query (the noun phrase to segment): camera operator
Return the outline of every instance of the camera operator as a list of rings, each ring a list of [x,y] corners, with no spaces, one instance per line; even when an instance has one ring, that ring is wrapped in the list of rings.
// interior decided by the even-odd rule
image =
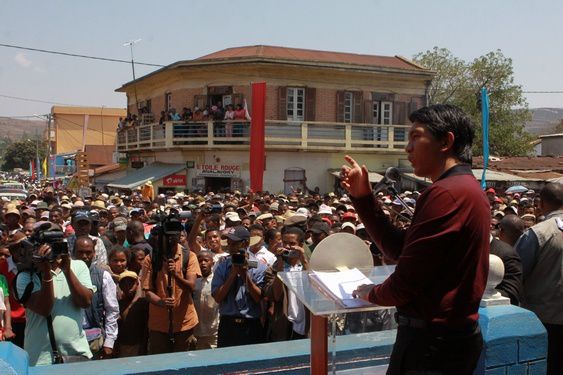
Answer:
[[[249,263],[247,250],[250,239],[250,233],[244,226],[238,226],[231,229],[226,235],[230,256],[226,257],[224,261],[218,263],[215,269],[212,284],[212,294],[219,306],[220,318],[218,336],[218,347],[222,347],[260,343],[263,337],[261,320],[261,306],[262,288],[264,284],[264,275],[267,267],[260,262]]]
[[[86,331],[91,351],[95,358],[110,358],[112,355],[114,343],[117,338],[117,320],[119,316],[119,308],[117,297],[116,286],[109,272],[94,264],[93,261],[95,254],[93,241],[87,236],[77,238],[75,245],[75,259],[84,261],[89,268],[91,280],[96,289],[90,307],[84,310],[85,317],[83,326]]]
[[[17,253],[15,257],[22,262],[17,266],[21,270],[16,279],[16,290],[26,309],[27,324],[25,331],[25,340],[24,349],[28,352],[31,365],[47,365],[55,362],[60,363],[60,359],[53,352],[50,340],[51,336],[48,331],[48,320],[52,320],[54,345],[66,362],[82,361],[92,357],[88,343],[82,327],[83,318],[81,309],[88,308],[91,304],[94,287],[91,282],[89,270],[84,262],[70,259],[68,251],[55,254],[55,244],[50,245],[46,243],[38,244],[24,239],[16,246],[9,247],[13,255]],[[51,229],[38,228],[34,234],[44,231],[58,232],[62,233],[61,228],[53,224],[49,224]]]
[[[149,302],[149,318],[148,322],[149,334],[149,354],[156,354],[185,351],[195,349],[195,338],[193,334],[193,329],[198,323],[198,318],[193,301],[192,294],[195,288],[196,279],[201,276],[199,264],[196,256],[188,251],[184,253],[179,243],[179,232],[175,235],[166,235],[165,238],[167,250],[155,246],[152,253],[146,256],[143,262],[141,274],[141,285]],[[158,269],[153,269],[153,264],[160,265]],[[152,259],[159,256],[160,259]]]
[[[277,259],[272,268],[266,272],[266,283],[265,294],[274,304],[274,311],[270,318],[269,327],[270,331],[268,337],[273,341],[280,341],[306,338],[309,328],[308,312],[304,306],[296,297],[294,293],[288,290],[283,284],[280,279],[276,277],[277,272],[299,272],[308,269],[308,263],[303,246],[304,245],[305,235],[303,231],[296,227],[284,227],[282,231],[282,247],[274,249]]]

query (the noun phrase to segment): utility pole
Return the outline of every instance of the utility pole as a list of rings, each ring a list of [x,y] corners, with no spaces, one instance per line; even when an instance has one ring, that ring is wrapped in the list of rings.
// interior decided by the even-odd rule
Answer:
[[[124,43],[123,46],[128,46],[130,47],[131,59],[132,73],[134,82],[136,79],[135,73],[134,62],[133,45],[141,41],[143,39],[137,39]],[[138,101],[136,84],[134,84],[135,104],[135,108],[138,112]]]

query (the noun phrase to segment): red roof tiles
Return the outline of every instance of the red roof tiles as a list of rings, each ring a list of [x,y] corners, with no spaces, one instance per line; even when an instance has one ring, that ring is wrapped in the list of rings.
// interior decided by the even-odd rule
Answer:
[[[230,48],[219,51],[197,58],[195,61],[225,59],[257,58],[304,61],[310,62],[333,63],[339,63],[399,69],[425,71],[427,70],[413,63],[409,63],[408,60],[399,57],[367,55],[348,53],[293,48],[273,46],[257,45]]]

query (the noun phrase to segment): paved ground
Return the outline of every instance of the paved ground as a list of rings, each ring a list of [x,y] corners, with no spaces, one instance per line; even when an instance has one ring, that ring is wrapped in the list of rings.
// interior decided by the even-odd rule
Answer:
[[[338,375],[385,375],[387,370],[388,365],[384,365],[380,366],[366,367],[364,368],[354,369],[338,371],[337,372]],[[329,370],[329,374],[331,374],[330,369]]]

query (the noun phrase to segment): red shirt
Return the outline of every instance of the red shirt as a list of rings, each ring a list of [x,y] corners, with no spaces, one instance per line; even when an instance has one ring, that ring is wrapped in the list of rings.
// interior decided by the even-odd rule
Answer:
[[[457,165],[447,171],[419,197],[410,227],[405,230],[399,230],[392,226],[372,194],[352,201],[370,236],[381,250],[390,258],[397,260],[395,272],[383,283],[374,287],[369,297],[372,302],[385,306],[396,306],[398,311],[402,314],[454,329],[465,327],[477,321],[479,304],[486,285],[489,262],[489,234],[490,210],[488,201],[468,165]]]

